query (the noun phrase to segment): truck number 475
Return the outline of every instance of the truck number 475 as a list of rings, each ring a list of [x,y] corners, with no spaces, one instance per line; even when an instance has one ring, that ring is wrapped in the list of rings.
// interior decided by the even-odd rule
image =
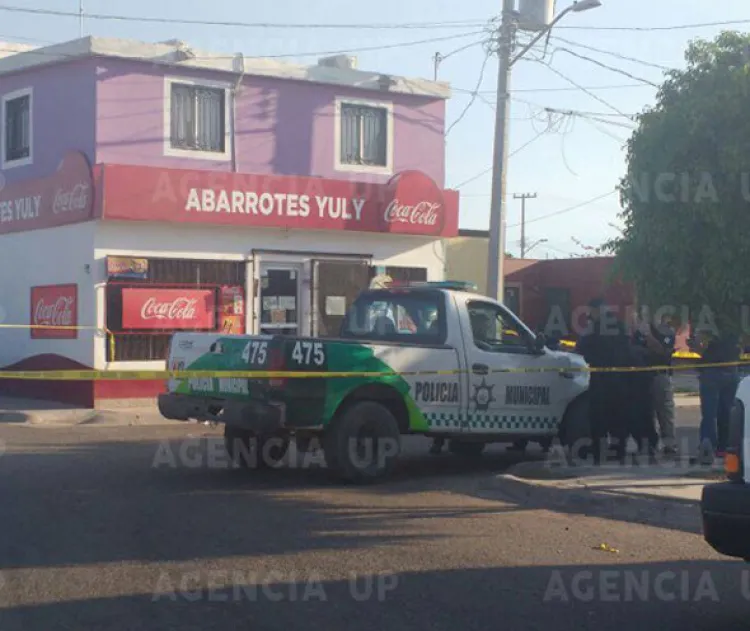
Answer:
[[[292,355],[292,359],[299,365],[309,365],[313,363],[318,366],[322,366],[325,362],[324,344],[317,342],[305,342],[297,341],[294,347]]]
[[[267,356],[267,342],[251,341],[253,342],[248,342],[243,351],[242,356],[243,361],[250,364],[264,364]]]

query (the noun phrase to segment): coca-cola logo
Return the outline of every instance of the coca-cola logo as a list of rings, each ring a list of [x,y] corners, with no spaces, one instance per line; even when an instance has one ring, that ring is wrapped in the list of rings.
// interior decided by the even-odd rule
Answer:
[[[40,298],[35,305],[33,315],[35,325],[48,326],[75,326],[75,318],[73,310],[75,299],[71,296],[60,296],[54,302],[46,303],[44,298]]]
[[[412,205],[400,204],[398,199],[394,199],[386,207],[384,214],[384,220],[388,223],[404,223],[414,225],[435,227],[438,222],[442,205],[434,202],[422,201]]]
[[[89,204],[89,185],[83,183],[79,183],[69,190],[58,188],[55,193],[52,210],[54,214],[73,211],[83,211],[87,209]]]
[[[386,197],[383,201],[382,214],[383,227],[385,231],[415,234],[439,234],[444,228],[446,209],[442,191],[430,177],[420,171],[410,170],[395,175],[388,183]]]
[[[141,316],[143,320],[197,320],[197,315],[196,308],[198,300],[184,297],[177,298],[170,302],[158,302],[156,298],[151,297],[146,300],[141,309]]]

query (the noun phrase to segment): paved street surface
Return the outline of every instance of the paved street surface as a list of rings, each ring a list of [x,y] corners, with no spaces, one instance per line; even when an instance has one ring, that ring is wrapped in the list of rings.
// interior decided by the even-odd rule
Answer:
[[[516,461],[495,447],[480,464],[466,465],[447,455],[435,458],[424,455],[429,443],[420,438],[409,440],[409,456],[391,483],[365,488],[343,486],[332,480],[322,467],[253,473],[219,468],[224,461],[211,448],[220,432],[203,426],[147,427],[40,427],[0,424],[6,452],[0,460],[0,631],[105,630],[264,630],[503,629],[630,629],[649,630],[746,629],[750,608],[750,566],[727,560],[712,552],[702,540],[697,507],[674,502],[606,505],[525,503],[486,481]]]

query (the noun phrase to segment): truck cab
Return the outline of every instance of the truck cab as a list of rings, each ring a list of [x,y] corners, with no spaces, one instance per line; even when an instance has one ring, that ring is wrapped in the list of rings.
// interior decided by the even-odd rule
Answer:
[[[337,338],[301,338],[278,336],[224,336],[202,333],[175,333],[169,355],[169,370],[208,372],[202,379],[180,378],[170,380],[168,393],[159,398],[162,415],[177,420],[211,420],[226,424],[225,437],[245,445],[251,436],[263,441],[269,436],[292,438],[305,445],[312,436],[321,439],[327,462],[350,479],[364,480],[385,476],[400,451],[399,436],[409,434],[446,438],[453,453],[476,458],[487,443],[525,440],[549,443],[558,436],[569,445],[588,437],[587,374],[584,359],[574,354],[550,350],[506,306],[454,283],[424,283],[363,291],[349,308]],[[356,468],[343,443],[362,437],[378,442],[391,441],[391,456],[379,458],[378,466]]]
[[[703,521],[704,537],[708,544],[721,554],[750,561],[750,377],[745,377],[739,385],[730,419],[729,437],[725,462],[725,468],[728,481],[705,486],[702,493],[701,508]]]

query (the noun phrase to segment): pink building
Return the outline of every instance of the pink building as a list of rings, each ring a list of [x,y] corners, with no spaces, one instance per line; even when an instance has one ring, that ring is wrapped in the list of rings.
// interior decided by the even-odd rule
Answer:
[[[458,193],[444,189],[445,103],[451,92],[446,84],[358,70],[352,58],[328,58],[311,67],[193,50],[179,42],[152,44],[112,39],[86,38],[0,58],[0,270],[0,324],[79,327],[75,328],[0,328],[0,369],[163,369],[168,339],[173,330],[216,330],[325,336],[335,334],[344,308],[374,273],[385,271],[398,278],[443,279],[443,239],[458,234]],[[161,382],[110,381],[38,384],[3,380],[0,386],[91,405],[106,397],[153,397],[161,388]]]

